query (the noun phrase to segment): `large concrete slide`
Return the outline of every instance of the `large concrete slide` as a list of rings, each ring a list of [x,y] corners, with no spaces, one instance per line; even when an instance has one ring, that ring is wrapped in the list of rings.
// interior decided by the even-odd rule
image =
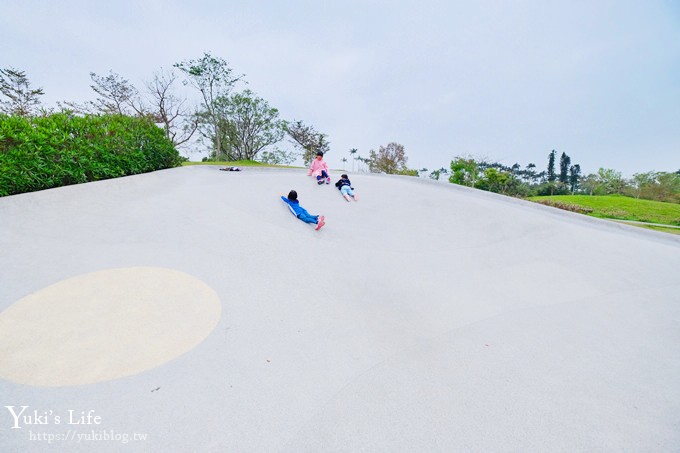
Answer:
[[[333,185],[318,186],[303,170],[245,168],[240,172],[224,172],[212,166],[196,166],[0,198],[0,451],[232,451],[236,452],[415,451],[677,451],[680,441],[680,238],[448,184],[407,177],[349,174],[360,200],[348,203]],[[326,216],[326,225],[319,231],[295,218],[279,197],[294,188],[308,212]]]

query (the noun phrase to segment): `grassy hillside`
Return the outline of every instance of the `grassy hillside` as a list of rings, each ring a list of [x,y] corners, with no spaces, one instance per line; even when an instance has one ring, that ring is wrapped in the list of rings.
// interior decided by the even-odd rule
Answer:
[[[621,196],[598,196],[576,195],[564,195],[562,196],[542,196],[529,198],[529,200],[545,204],[553,202],[564,204],[567,209],[578,212],[582,212],[595,217],[610,219],[635,221],[680,226],[680,204],[643,200]]]

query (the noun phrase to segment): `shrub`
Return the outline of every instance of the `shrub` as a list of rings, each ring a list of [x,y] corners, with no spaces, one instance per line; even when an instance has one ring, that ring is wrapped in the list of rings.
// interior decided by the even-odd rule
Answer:
[[[418,171],[414,169],[403,168],[394,172],[394,174],[408,176],[413,176],[418,177],[419,175]]]
[[[68,185],[148,172],[180,165],[181,158],[172,143],[150,119],[117,115],[99,115],[77,116],[66,113],[58,113],[45,116],[30,118],[0,115],[0,196],[10,195]]]
[[[593,212],[592,208],[577,205],[548,199],[543,200],[537,200],[538,203],[557,208],[565,210],[582,214],[588,214]]]

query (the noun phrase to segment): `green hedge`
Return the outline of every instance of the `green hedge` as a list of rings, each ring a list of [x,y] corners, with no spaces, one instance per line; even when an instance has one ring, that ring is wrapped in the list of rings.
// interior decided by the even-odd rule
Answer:
[[[77,116],[66,113],[59,113],[46,116],[30,118],[0,114],[0,196],[10,195],[68,185],[148,172],[180,165],[182,159],[170,140],[167,139],[163,131],[148,119],[118,115],[99,115]]]

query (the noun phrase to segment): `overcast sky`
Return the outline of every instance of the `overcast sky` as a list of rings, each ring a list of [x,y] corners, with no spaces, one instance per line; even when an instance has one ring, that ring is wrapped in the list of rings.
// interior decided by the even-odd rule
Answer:
[[[0,66],[25,70],[32,84],[45,90],[44,102],[49,106],[60,100],[82,101],[94,99],[89,72],[105,75],[112,69],[140,88],[154,71],[208,52],[227,60],[236,73],[245,73],[249,88],[279,110],[283,119],[301,120],[328,135],[332,148],[326,159],[338,169],[353,147],[363,156],[392,140],[405,145],[409,168],[446,168],[455,155],[470,155],[499,161],[508,165],[533,163],[544,170],[550,150],[565,152],[589,174],[600,167],[613,168],[627,176],[643,171],[675,171],[680,169],[680,2],[675,0],[610,0],[406,1],[397,0],[331,1],[207,1],[71,1],[3,0],[0,18]],[[206,154],[194,153],[192,161]]]

